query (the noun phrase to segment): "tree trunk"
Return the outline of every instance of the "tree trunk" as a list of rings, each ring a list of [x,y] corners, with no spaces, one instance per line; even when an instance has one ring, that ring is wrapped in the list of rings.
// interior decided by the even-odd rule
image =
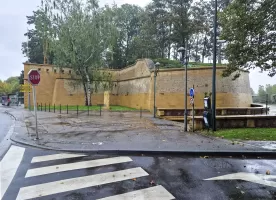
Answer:
[[[171,26],[172,26],[170,23],[169,32],[168,45],[168,59],[170,59],[171,51],[171,42],[170,38],[171,34]]]
[[[86,105],[90,106],[91,104],[91,83],[90,79],[87,68],[85,72],[86,74],[86,78],[87,84],[86,82],[87,86],[87,104]]]
[[[218,51],[218,64],[221,64],[222,63],[221,54],[221,44],[219,44]]]
[[[86,84],[84,80],[82,82],[85,96],[85,105],[88,105],[88,101],[87,94]]]

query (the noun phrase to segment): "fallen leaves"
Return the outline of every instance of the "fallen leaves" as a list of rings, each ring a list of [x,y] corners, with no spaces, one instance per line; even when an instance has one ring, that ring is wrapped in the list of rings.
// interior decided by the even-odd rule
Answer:
[[[138,179],[134,178],[131,180],[135,181]]]
[[[208,156],[200,156],[200,158],[203,158],[208,159],[210,157]]]
[[[267,170],[266,173],[266,175],[270,175],[270,170]]]
[[[155,185],[155,183],[152,179],[150,182],[150,185]]]

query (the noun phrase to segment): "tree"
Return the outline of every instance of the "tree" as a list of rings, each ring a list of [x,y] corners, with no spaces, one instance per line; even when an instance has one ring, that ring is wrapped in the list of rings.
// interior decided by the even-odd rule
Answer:
[[[76,84],[82,83],[85,95],[85,105],[91,105],[91,93],[97,90],[100,84],[104,85],[110,78],[110,74],[101,73],[100,67],[104,65],[105,52],[108,47],[108,44],[112,43],[112,25],[105,23],[105,16],[103,16],[101,11],[98,6],[97,2],[93,0],[88,0],[85,4],[80,0],[72,0],[68,2],[67,0],[53,1],[49,0],[44,2],[45,8],[45,13],[47,9],[47,17],[46,22],[50,21],[49,33],[47,36],[47,40],[49,40],[49,44],[54,54],[54,64],[60,68],[67,67],[71,68],[75,72]],[[43,32],[43,29],[38,31]]]
[[[17,92],[19,92],[20,88],[19,84],[19,80],[18,77],[10,77],[5,81],[1,81],[0,79],[0,95],[4,95],[13,94]]]
[[[250,87],[251,93],[251,95],[255,95],[255,91],[251,88]]]
[[[52,64],[53,62],[53,53],[50,49],[49,44],[49,37],[47,33],[49,32],[50,28],[50,22],[47,18],[45,11],[45,8],[40,7],[37,11],[33,11],[33,15],[29,16],[27,16],[27,24],[33,26],[34,28],[27,31],[28,32],[23,35],[26,36],[28,41],[22,43],[22,53],[27,57],[29,62],[33,63],[44,64]]]
[[[126,66],[134,62],[137,58],[135,54],[135,49],[133,48],[134,42],[135,37],[139,34],[140,24],[140,14],[142,10],[139,6],[127,4],[123,4],[121,7],[116,9],[116,26],[120,33],[118,38],[117,45],[122,48],[120,48],[120,52],[123,56],[123,66]]]
[[[229,63],[226,70],[223,75],[228,76],[235,72],[235,78],[239,77],[240,72],[247,71],[251,69],[258,68],[262,71],[267,71],[272,78],[276,73],[276,51],[275,47],[276,39],[276,4],[275,0],[266,0],[262,1],[254,0],[235,0],[219,15],[220,22],[222,26],[222,31],[221,38],[228,41],[226,48],[226,56]]]

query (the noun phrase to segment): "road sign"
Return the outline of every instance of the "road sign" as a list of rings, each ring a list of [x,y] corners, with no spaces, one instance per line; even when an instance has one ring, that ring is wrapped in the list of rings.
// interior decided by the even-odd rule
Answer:
[[[27,84],[23,84],[25,85],[20,85],[20,92],[32,92],[32,90],[31,85]]]
[[[190,104],[193,105],[194,103],[194,98],[192,96],[190,99]]]
[[[38,85],[40,81],[40,75],[39,71],[35,69],[31,69],[28,74],[28,80],[31,85],[34,86]]]
[[[31,85],[32,85],[33,91],[33,100],[34,108],[35,118],[36,134],[36,139],[39,139],[38,134],[37,117],[36,95],[36,86],[39,84],[40,80],[40,75],[39,71],[35,69],[31,69],[28,73],[28,80]]]
[[[194,91],[195,93],[194,88],[191,88],[190,91],[190,96],[193,97],[194,97]]]

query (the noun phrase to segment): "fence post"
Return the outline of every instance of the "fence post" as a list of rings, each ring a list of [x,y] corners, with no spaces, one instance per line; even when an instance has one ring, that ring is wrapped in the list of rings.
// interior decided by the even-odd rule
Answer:
[[[67,105],[67,115],[68,113],[68,103]]]
[[[77,116],[78,114],[78,104],[77,106]]]
[[[142,118],[142,108],[140,106],[140,118]]]
[[[49,113],[50,111],[50,102],[49,104]]]
[[[88,117],[89,115],[89,104],[87,108],[88,110]]]
[[[41,112],[42,110],[42,102],[41,104]]]
[[[55,112],[55,103],[54,105],[54,114]]]
[[[61,113],[61,103],[60,105],[60,115]]]

